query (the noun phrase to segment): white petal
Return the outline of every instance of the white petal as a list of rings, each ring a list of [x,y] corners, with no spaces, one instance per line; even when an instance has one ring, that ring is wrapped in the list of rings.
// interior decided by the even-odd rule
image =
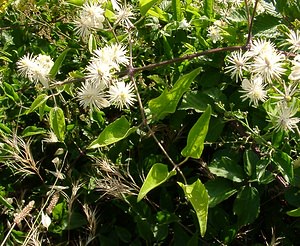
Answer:
[[[43,226],[47,228],[48,231],[48,227],[49,227],[51,223],[51,219],[48,215],[43,212],[42,213],[41,222]]]

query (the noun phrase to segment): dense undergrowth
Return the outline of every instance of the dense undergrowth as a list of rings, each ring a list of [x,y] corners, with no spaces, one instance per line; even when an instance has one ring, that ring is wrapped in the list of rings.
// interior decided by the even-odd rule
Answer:
[[[79,0],[1,0],[0,9],[0,197],[0,245],[228,245],[299,245],[300,210],[299,117],[300,47],[300,5],[298,0],[246,0],[242,1],[222,0],[181,1],[177,0],[93,0],[89,1]]]

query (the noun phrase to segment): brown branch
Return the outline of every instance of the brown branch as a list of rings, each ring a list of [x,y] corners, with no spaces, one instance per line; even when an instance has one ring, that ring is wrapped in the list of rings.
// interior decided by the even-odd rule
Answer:
[[[67,78],[66,80],[62,81],[55,82],[50,85],[50,89],[53,88],[58,87],[56,86],[61,86],[72,83],[80,82],[84,82],[85,80],[85,78],[77,78],[71,79]]]
[[[248,49],[251,44],[252,40],[252,36],[253,24],[256,11],[259,0],[256,0],[255,3],[253,11],[250,22],[248,28],[248,37],[247,35],[246,49],[247,47]]]
[[[135,74],[146,70],[150,70],[154,69],[158,67],[169,65],[175,63],[181,62],[185,60],[191,60],[198,57],[221,52],[232,51],[243,49],[243,50],[247,49],[246,45],[242,46],[234,46],[219,48],[212,49],[184,56],[163,61],[162,62],[154,63],[141,67],[136,68],[132,67],[126,70],[116,73],[116,75],[123,76],[127,75],[131,73]]]
[[[248,29],[248,33],[250,29],[251,18],[248,2],[248,0],[244,0],[245,6],[247,17]]]
[[[135,68],[131,65],[130,64],[129,68],[123,71],[116,73],[116,75],[121,77],[124,76],[128,75],[130,77],[134,76],[135,74],[146,70],[150,70],[154,69],[158,67],[169,65],[175,63],[181,62],[185,60],[190,60],[198,57],[216,53],[231,51],[233,51],[243,49],[243,50],[247,49],[245,45],[243,46],[232,46],[220,48],[211,49],[206,51],[196,53],[164,61],[156,63],[154,63],[141,67]],[[76,78],[74,79],[66,79],[66,80],[54,83],[50,86],[50,88],[54,88],[55,87],[60,86],[71,83],[82,82],[86,80],[83,78]]]

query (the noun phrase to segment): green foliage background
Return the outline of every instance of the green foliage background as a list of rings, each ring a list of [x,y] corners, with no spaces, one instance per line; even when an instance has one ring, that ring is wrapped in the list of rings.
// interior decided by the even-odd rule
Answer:
[[[0,129],[1,141],[0,164],[0,242],[6,240],[6,245],[34,245],[34,238],[43,245],[273,245],[298,245],[300,223],[299,214],[300,200],[299,135],[270,130],[270,122],[266,121],[266,105],[254,108],[241,101],[239,87],[224,71],[226,54],[245,47],[249,28],[246,7],[239,8],[228,17],[228,22],[222,31],[223,40],[214,43],[207,35],[209,26],[221,17],[217,10],[218,1],[204,0],[196,4],[189,0],[183,1],[132,0],[127,2],[132,6],[135,17],[134,28],[127,30],[121,27],[107,28],[94,33],[94,44],[88,44],[74,34],[73,18],[82,3],[78,1],[44,0],[14,1],[2,0],[0,10]],[[91,111],[81,108],[76,98],[76,91],[84,79],[84,70],[90,59],[93,48],[116,42],[116,38],[128,48],[131,44],[135,80],[141,101],[129,109],[120,110],[112,107]],[[279,45],[288,29],[299,29],[300,5],[298,1],[263,1],[274,5],[275,9],[267,10],[254,18],[252,31],[254,36],[267,38]],[[21,77],[17,70],[17,61],[28,53],[49,55],[56,61],[51,71],[54,86],[48,90]],[[59,198],[50,214],[51,223],[47,229],[42,223],[41,214],[49,205],[53,194],[59,194]],[[35,206],[20,224],[13,225],[14,215],[19,212],[33,199]],[[106,19],[113,24],[111,3],[106,3]],[[198,52],[205,52],[193,59],[187,57],[177,62],[171,59],[192,55]],[[51,129],[59,140],[54,142],[46,139]],[[185,18],[191,25],[187,28],[180,28],[180,23]],[[253,13],[253,5],[249,5],[249,14]],[[16,153],[22,157],[22,161],[16,157]]]

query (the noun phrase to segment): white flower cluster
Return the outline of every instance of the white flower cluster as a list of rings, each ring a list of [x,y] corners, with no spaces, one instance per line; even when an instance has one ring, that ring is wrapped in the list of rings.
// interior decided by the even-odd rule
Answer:
[[[104,48],[95,50],[90,62],[86,68],[86,78],[85,82],[78,90],[77,96],[79,100],[80,105],[85,108],[96,109],[101,109],[113,105],[121,109],[125,107],[128,108],[132,106],[135,100],[134,85],[130,82],[126,84],[124,81],[118,81],[113,76],[115,72],[120,70],[120,65],[128,65],[129,61],[128,57],[126,55],[125,47],[118,44],[113,44],[104,47]]]
[[[225,24],[224,22],[220,20],[216,20],[213,24],[214,25],[209,26],[207,32],[207,37],[211,39],[213,43],[218,43],[216,42],[221,41],[223,40],[222,31],[222,26],[223,28]]]
[[[24,77],[35,83],[40,82],[45,88],[49,88],[49,74],[51,69],[54,64],[50,56],[46,55],[38,54],[40,55],[35,56],[31,54],[27,54],[22,57],[17,63],[17,67],[20,74]]]
[[[242,0],[216,0],[215,3],[214,8],[216,12],[217,13],[218,13],[225,19],[230,16],[233,12],[242,7],[244,7],[242,4],[245,2]]]
[[[264,102],[269,98],[274,98],[278,100],[272,112],[268,112],[271,121],[275,130],[292,131],[296,128],[298,130],[297,124],[299,123],[300,118],[294,116],[298,112],[296,105],[297,101],[292,99],[298,91],[298,85],[300,81],[300,55],[296,55],[300,52],[300,38],[299,31],[295,31],[291,30],[286,41],[289,50],[295,54],[294,56],[286,55],[275,48],[274,44],[268,40],[260,39],[254,40],[249,50],[245,52],[241,50],[232,52],[226,59],[225,73],[229,73],[232,79],[237,82],[241,81],[241,97],[243,101],[247,100],[256,107],[259,105],[259,102]]]
[[[79,12],[78,10],[78,15],[74,21],[75,29],[75,33],[81,37],[85,42],[93,32],[100,30],[104,28],[103,23],[105,20],[105,10],[104,5],[108,0],[95,0],[97,1],[88,0],[81,8]],[[129,28],[133,27],[131,19],[135,18],[130,6],[124,5],[126,6],[121,6],[118,0],[110,0],[114,11],[114,16],[111,18],[114,19],[114,25],[120,25],[124,27]]]
[[[225,21],[228,17],[231,18],[232,14],[236,14],[237,12],[243,8],[245,8],[245,4],[247,4],[248,8],[249,8],[253,9],[255,5],[256,1],[256,0],[245,1],[243,0],[215,0],[214,8],[217,14],[218,13]],[[266,10],[266,6],[270,8],[270,7],[274,7],[275,8],[273,4],[265,1],[258,1],[256,9],[256,12],[259,16],[259,14],[263,14]]]
[[[271,10],[275,11],[275,7],[273,3],[269,1],[265,1],[247,0],[249,1],[241,0],[214,0],[214,6],[215,18],[219,18],[211,24],[207,29],[207,37],[214,43],[220,42],[224,39],[228,40],[228,36],[232,35],[231,28],[232,30],[232,23],[239,23],[243,17],[240,13],[244,12],[247,4],[247,9],[250,9],[250,12],[253,12],[255,4],[257,4],[255,14],[256,15],[264,14],[267,10]],[[199,8],[204,8],[203,4],[199,4]]]
[[[288,78],[291,80],[299,81],[300,79],[300,55],[297,55],[292,62],[293,65],[291,69],[291,72]],[[300,51],[300,46],[299,49]]]
[[[87,39],[92,32],[92,30],[99,30],[103,28],[103,23],[105,19],[104,14],[104,10],[101,5],[102,4],[86,2],[82,7],[77,18],[74,22],[75,26],[75,32],[76,34],[81,36],[83,39]]]

